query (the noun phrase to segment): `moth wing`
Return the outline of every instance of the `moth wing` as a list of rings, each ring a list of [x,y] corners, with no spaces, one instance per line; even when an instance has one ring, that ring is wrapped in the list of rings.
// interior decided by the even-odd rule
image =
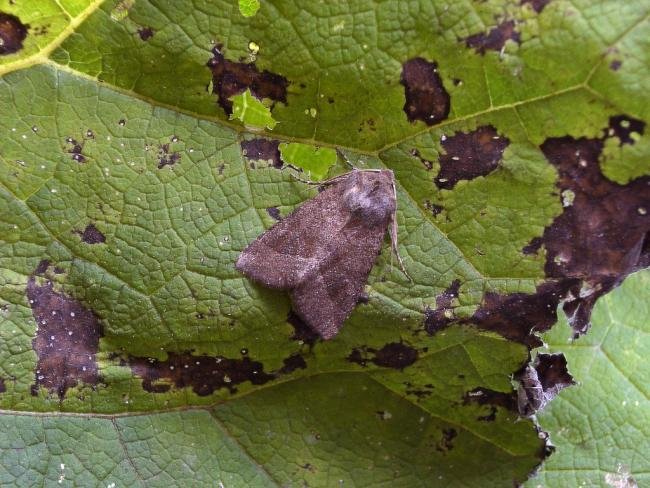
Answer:
[[[265,232],[243,250],[234,266],[248,277],[270,288],[283,289],[295,288],[308,276],[314,273],[323,258],[328,252],[329,244],[334,240],[340,229],[345,223],[346,214],[342,211],[339,185],[333,185],[304,203],[296,210]]]
[[[380,225],[370,228],[353,228],[345,229],[336,237],[337,247],[331,248],[329,256],[320,262],[319,268],[290,293],[294,310],[308,325],[325,339],[329,339],[335,336],[356,305],[363,292],[369,274],[380,252],[387,225]]]

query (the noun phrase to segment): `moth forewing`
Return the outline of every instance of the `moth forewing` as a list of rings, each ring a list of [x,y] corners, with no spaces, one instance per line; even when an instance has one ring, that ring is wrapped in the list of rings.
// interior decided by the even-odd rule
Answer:
[[[320,183],[325,189],[261,235],[242,252],[235,267],[250,278],[266,286],[289,290],[294,310],[305,322],[325,339],[335,336],[362,296],[370,272],[378,256],[387,230],[392,242],[392,249],[397,255],[403,271],[403,264],[397,249],[396,192],[393,173],[389,170],[366,169],[353,171]]]

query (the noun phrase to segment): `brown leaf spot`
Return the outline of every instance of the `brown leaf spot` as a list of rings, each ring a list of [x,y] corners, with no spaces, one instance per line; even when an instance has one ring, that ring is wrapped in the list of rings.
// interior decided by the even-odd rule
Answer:
[[[281,215],[279,209],[276,207],[270,207],[266,209],[268,215],[277,221],[281,221]]]
[[[294,333],[291,339],[306,344],[311,348],[313,347],[320,337],[317,332],[313,330],[291,309],[287,318],[287,322],[292,325],[294,329]]]
[[[259,138],[241,141],[240,145],[244,156],[249,161],[266,161],[271,163],[276,168],[282,168],[283,164],[279,149],[279,141]]]
[[[565,205],[564,211],[545,229],[542,240],[547,252],[545,271],[548,277],[559,279],[575,279],[583,281],[581,289],[573,290],[563,307],[577,336],[589,330],[591,310],[596,300],[616,286],[629,274],[650,264],[650,253],[648,238],[650,231],[650,177],[644,176],[623,185],[608,180],[600,171],[599,160],[605,139],[613,132],[622,142],[628,139],[629,135],[615,117],[603,139],[572,138],[568,136],[559,138],[549,138],[542,144],[541,149],[548,161],[557,168],[559,175],[557,186],[562,195],[572,194],[571,202]],[[635,130],[644,130],[630,118],[626,118]]]
[[[220,46],[215,46],[212,52],[214,56],[208,61],[207,66],[212,71],[213,85],[213,93],[218,96],[218,103],[229,116],[232,112],[232,102],[229,98],[250,89],[251,93],[259,99],[265,98],[286,103],[287,89],[289,82],[284,76],[264,70],[260,72],[254,63],[235,62],[226,59],[220,50]]]
[[[39,287],[34,276],[28,279],[27,295],[37,327],[36,335],[31,344],[38,358],[35,375],[35,383],[32,387],[32,394],[36,396],[39,385],[47,388],[50,393],[56,393],[62,401],[68,388],[76,387],[80,382],[94,386],[99,382],[99,376],[95,357],[102,331],[98,317],[76,300],[54,291],[51,281]]]
[[[440,205],[432,203],[431,201],[427,200],[424,203],[424,208],[430,211],[433,216],[435,217],[441,213],[444,209],[444,207]]]
[[[459,180],[469,180],[489,174],[497,168],[505,150],[509,144],[509,139],[503,136],[499,136],[497,130],[491,126],[482,126],[471,132],[467,133],[460,132],[445,139],[442,144],[446,154],[440,156],[440,170],[434,181],[439,188],[452,189]]]
[[[166,166],[172,166],[181,160],[181,155],[177,152],[170,152],[170,143],[166,143],[159,146],[158,157],[158,168],[160,169]]]
[[[612,60],[609,66],[611,70],[616,71],[618,71],[622,65],[622,61],[620,60]]]
[[[283,367],[279,371],[280,374],[289,374],[299,369],[306,369],[307,365],[302,355],[298,354],[293,354],[283,360]]]
[[[515,29],[516,25],[514,20],[503,22],[490,30],[487,34],[483,33],[478,33],[465,38],[466,45],[475,49],[477,53],[484,55],[487,50],[501,51],[504,48],[506,41],[511,40],[520,43],[520,34]]]
[[[452,301],[457,298],[460,287],[460,280],[454,280],[448,288],[441,294],[436,297],[436,309],[426,308],[425,315],[424,327],[427,333],[431,335],[444,328],[455,320],[453,316],[453,312]]]
[[[360,348],[354,348],[346,359],[350,362],[366,367],[368,360],[378,366],[402,370],[416,362],[418,358],[418,352],[415,348],[403,343],[392,342],[385,345],[380,350],[363,346]],[[374,356],[370,358],[367,357],[368,352]]]
[[[139,36],[142,41],[148,41],[154,35],[154,31],[153,28],[149,27],[142,27],[138,28],[137,32]]]
[[[147,391],[155,393],[161,393],[169,391],[172,384],[177,388],[191,387],[193,392],[200,396],[206,396],[222,388],[226,388],[232,393],[237,392],[236,385],[248,381],[255,385],[261,385],[273,379],[274,375],[265,373],[262,363],[254,361],[247,357],[235,359],[202,355],[197,357],[188,352],[179,354],[170,352],[167,359],[163,361],[153,358],[131,357],[126,361],[134,373],[143,379],[142,388]]]
[[[486,291],[481,305],[467,322],[474,324],[482,329],[493,331],[511,340],[523,343],[535,348],[542,344],[540,340],[534,333],[548,330],[557,322],[557,314],[556,310],[559,303],[569,290],[579,288],[578,280],[567,280],[562,282],[551,281],[539,285],[534,294],[516,293],[504,295]]]
[[[433,162],[423,157],[420,153],[418,149],[414,148],[410,150],[410,152],[412,156],[416,157],[422,164],[427,171],[429,171],[433,169]]]
[[[44,259],[39,262],[34,272],[34,274],[39,275],[43,275],[47,270],[50,265],[50,261],[46,259]]]
[[[442,436],[437,445],[435,449],[441,452],[445,453],[453,449],[453,445],[452,443],[453,439],[457,436],[457,432],[454,428],[442,429]]]
[[[450,98],[437,71],[437,63],[428,61],[419,57],[406,61],[403,65],[400,82],[405,88],[405,95],[406,101],[403,109],[410,123],[420,120],[431,126],[447,118],[450,110]]]
[[[527,245],[522,248],[522,253],[526,255],[532,255],[537,253],[541,247],[543,243],[542,239],[539,237],[534,237]]]
[[[404,384],[406,388],[404,393],[407,395],[412,395],[416,397],[419,402],[422,399],[431,395],[434,388],[433,384],[426,384],[422,386],[416,386],[409,382],[405,382]]]
[[[75,231],[80,236],[82,241],[87,244],[98,244],[106,242],[106,238],[104,235],[94,224],[90,223],[86,227],[83,232]]]
[[[606,137],[616,136],[619,140],[619,146],[626,144],[635,145],[635,141],[631,136],[632,132],[639,135],[643,135],[646,123],[644,121],[625,115],[619,115],[617,116],[610,117]]]
[[[83,144],[72,138],[68,137],[66,141],[70,146],[67,153],[71,154],[71,158],[75,161],[81,164],[86,162],[86,158],[82,153],[83,148]]]
[[[504,408],[505,409],[512,412],[517,412],[517,399],[514,391],[506,392],[501,392],[481,387],[479,387],[465,393],[463,397],[463,405],[467,405],[471,403],[475,403],[479,405],[487,405]]]
[[[521,0],[521,5],[529,4],[533,9],[535,12],[540,13],[545,7],[547,5],[552,1],[550,0]]]
[[[27,35],[28,30],[30,26],[27,24],[23,24],[17,16],[8,13],[0,12],[0,55],[6,55],[18,52],[23,48],[23,42]]]

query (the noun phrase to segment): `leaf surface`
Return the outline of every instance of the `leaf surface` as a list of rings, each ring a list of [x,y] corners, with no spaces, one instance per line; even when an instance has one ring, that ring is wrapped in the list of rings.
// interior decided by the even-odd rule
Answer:
[[[0,56],[0,418],[7,435],[0,442],[0,483],[23,486],[63,482],[88,486],[193,486],[343,485],[362,486],[501,486],[523,481],[548,454],[532,420],[518,420],[511,375],[525,364],[539,333],[553,326],[561,299],[574,304],[571,326],[586,329],[593,302],[646,262],[648,144],[648,9],[645,2],[421,2],[263,2],[254,17],[242,17],[237,2],[44,2],[40,18],[28,4],[0,3],[0,10],[27,26],[24,40],[16,23],[0,24],[3,42],[20,40],[22,48]],[[397,179],[399,250],[413,283],[399,269],[387,242],[369,278],[367,303],[359,304],[334,341],[320,342],[292,312],[286,294],[255,286],[233,268],[239,252],[253,239],[317,191],[281,170],[280,144],[317,146],[327,156],[339,147],[357,167],[390,167]],[[275,129],[255,132],[229,117],[243,92],[268,102]],[[339,160],[330,173],[348,170]]]

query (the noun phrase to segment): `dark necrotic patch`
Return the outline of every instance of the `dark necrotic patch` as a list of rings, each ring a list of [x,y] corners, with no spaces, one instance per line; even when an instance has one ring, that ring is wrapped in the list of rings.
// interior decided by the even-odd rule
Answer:
[[[102,332],[102,328],[98,318],[93,312],[74,299],[54,291],[51,281],[39,286],[34,276],[28,279],[27,296],[37,327],[36,335],[31,343],[38,358],[35,375],[35,383],[32,388],[32,394],[36,395],[39,387],[43,386],[51,393],[56,394],[62,401],[67,390],[82,383],[94,386],[100,381],[95,357]]]
[[[17,16],[8,13],[0,12],[0,55],[6,55],[18,52],[23,48],[23,43],[27,36],[27,33],[30,26],[27,24],[23,24]]]
[[[532,255],[537,253],[541,247],[543,243],[541,238],[539,237],[535,237],[525,246],[522,249],[522,253],[526,255]]]
[[[462,399],[464,405],[475,403],[479,405],[487,405],[504,408],[505,409],[512,412],[517,412],[517,397],[515,391],[505,392],[501,392],[481,387],[479,387],[465,393]]]
[[[606,130],[604,138],[596,139],[565,137],[547,139],[541,146],[542,151],[550,163],[557,168],[559,177],[556,184],[563,198],[571,195],[571,203],[566,205],[563,212],[544,231],[542,240],[547,253],[545,272],[548,277],[558,279],[565,283],[569,280],[578,280],[582,286],[565,287],[569,293],[563,306],[577,336],[589,330],[592,307],[598,298],[620,284],[627,275],[648,265],[650,258],[647,241],[650,230],[650,177],[644,176],[623,185],[611,181],[602,174],[599,165],[599,158],[606,138],[613,135],[624,141],[629,138],[629,133],[621,132],[619,118],[613,118],[613,130]],[[624,129],[644,130],[632,118],[624,117],[630,123]]]
[[[270,207],[266,209],[268,215],[277,221],[281,221],[281,215],[279,209],[276,207]]]
[[[403,65],[400,82],[404,86],[406,102],[403,108],[409,122],[422,121],[429,125],[433,125],[447,118],[450,110],[450,98],[437,71],[437,64],[419,57],[406,61]]]
[[[489,174],[497,168],[505,150],[509,144],[509,139],[499,135],[496,129],[492,126],[482,126],[468,133],[460,132],[441,141],[446,154],[440,156],[440,170],[434,181],[439,188],[446,189],[452,189],[459,180],[469,180]]]
[[[293,354],[283,360],[283,367],[279,371],[280,374],[289,374],[299,369],[306,369],[307,365],[302,355],[298,354]]]
[[[148,41],[154,34],[154,30],[150,27],[142,27],[137,30],[137,32],[139,36],[142,41]]]
[[[431,214],[435,217],[441,213],[444,209],[444,207],[440,205],[432,203],[431,201],[427,200],[424,203],[424,208],[425,208],[431,212]]]
[[[612,60],[609,66],[611,70],[616,71],[618,71],[622,65],[622,61],[620,60]]]
[[[489,412],[485,415],[479,416],[475,418],[479,421],[486,422],[491,422],[496,420],[497,407],[491,406],[489,408]]]
[[[276,168],[282,168],[283,164],[279,149],[280,142],[276,140],[265,139],[261,138],[242,141],[240,145],[245,158],[250,161],[266,161],[271,163]]]
[[[4,378],[0,377],[0,394],[6,392],[6,386]]]
[[[427,171],[431,171],[433,168],[433,162],[423,157],[420,153],[418,149],[414,148],[410,151],[410,152],[412,156],[416,157],[422,164]]]
[[[576,383],[572,376],[568,371],[566,357],[562,354],[538,354],[535,363],[535,367],[541,385],[545,391],[559,388],[561,389]]]
[[[180,154],[178,152],[174,152],[170,150],[170,144],[166,143],[159,146],[158,155],[158,168],[160,169],[166,166],[172,166],[179,162],[181,158]]]
[[[465,38],[465,42],[468,47],[474,48],[477,53],[484,55],[487,50],[501,51],[504,48],[506,41],[510,40],[520,43],[520,34],[515,30],[516,25],[514,20],[503,22],[492,29],[487,33],[478,33]]]
[[[44,259],[39,262],[34,272],[34,274],[39,275],[43,275],[47,270],[50,265],[50,261],[46,259]]]
[[[353,349],[346,359],[350,362],[366,367],[368,360],[378,366],[402,370],[416,362],[418,358],[418,352],[415,348],[403,343],[392,342],[385,345],[379,350],[365,346]]]
[[[294,327],[294,333],[291,338],[291,339],[308,345],[311,349],[320,338],[320,336],[310,327],[291,309],[287,318],[287,322]]]
[[[426,308],[425,315],[424,327],[427,333],[433,334],[449,325],[454,321],[453,312],[453,300],[458,297],[460,285],[460,280],[454,280],[448,288],[441,294],[436,297],[436,309]]]
[[[616,136],[620,141],[619,146],[626,144],[634,144],[635,140],[630,136],[634,133],[640,136],[644,134],[646,122],[626,115],[619,115],[617,116],[610,117],[606,137]]]
[[[544,8],[552,1],[550,0],[521,0],[521,5],[529,4],[533,9],[536,13],[541,13]]]
[[[77,231],[75,232],[80,236],[82,241],[87,244],[100,244],[105,242],[106,238],[104,235],[94,224],[90,223],[86,227],[83,232]]]
[[[550,329],[557,321],[557,306],[569,290],[579,289],[579,282],[575,280],[567,280],[560,282],[552,281],[540,284],[534,294],[514,293],[506,295],[490,292],[485,293],[482,303],[471,318],[463,321],[471,323],[482,329],[496,332],[508,339],[526,344],[532,347],[542,346],[541,340],[534,334]]]
[[[284,76],[264,70],[260,72],[254,63],[235,62],[226,59],[222,53],[219,46],[215,46],[212,57],[207,64],[212,73],[213,91],[218,97],[218,103],[229,116],[232,112],[232,102],[228,99],[249,89],[254,96],[260,99],[266,98],[275,101],[286,103],[287,89],[289,82]]]
[[[452,441],[457,435],[457,431],[453,428],[442,429],[442,436],[437,445],[435,450],[445,453],[453,449],[453,445]]]
[[[170,352],[167,359],[163,361],[153,358],[131,357],[126,362],[134,373],[143,379],[142,388],[147,391],[155,393],[161,393],[169,391],[172,385],[178,388],[184,388],[191,387],[193,392],[200,396],[206,396],[222,388],[226,388],[232,393],[237,391],[236,386],[247,381],[255,385],[261,385],[273,379],[274,375],[266,373],[262,364],[247,357],[236,359],[201,355],[196,357],[189,352],[179,354]]]
[[[75,161],[79,163],[85,163],[86,159],[82,152],[83,148],[83,144],[80,143],[76,140],[70,137],[65,140],[69,146],[68,153],[71,154],[71,158]]]
[[[392,368],[401,370],[415,362],[418,358],[418,351],[412,347],[402,343],[393,342],[387,344],[378,350],[368,349],[368,351],[375,354],[374,358],[372,360],[373,363],[379,366]]]
[[[517,392],[519,414],[528,417],[543,409],[560,391],[575,384],[575,382],[567,369],[566,359],[563,354],[538,354],[532,364],[528,365],[514,377],[520,383]]]

